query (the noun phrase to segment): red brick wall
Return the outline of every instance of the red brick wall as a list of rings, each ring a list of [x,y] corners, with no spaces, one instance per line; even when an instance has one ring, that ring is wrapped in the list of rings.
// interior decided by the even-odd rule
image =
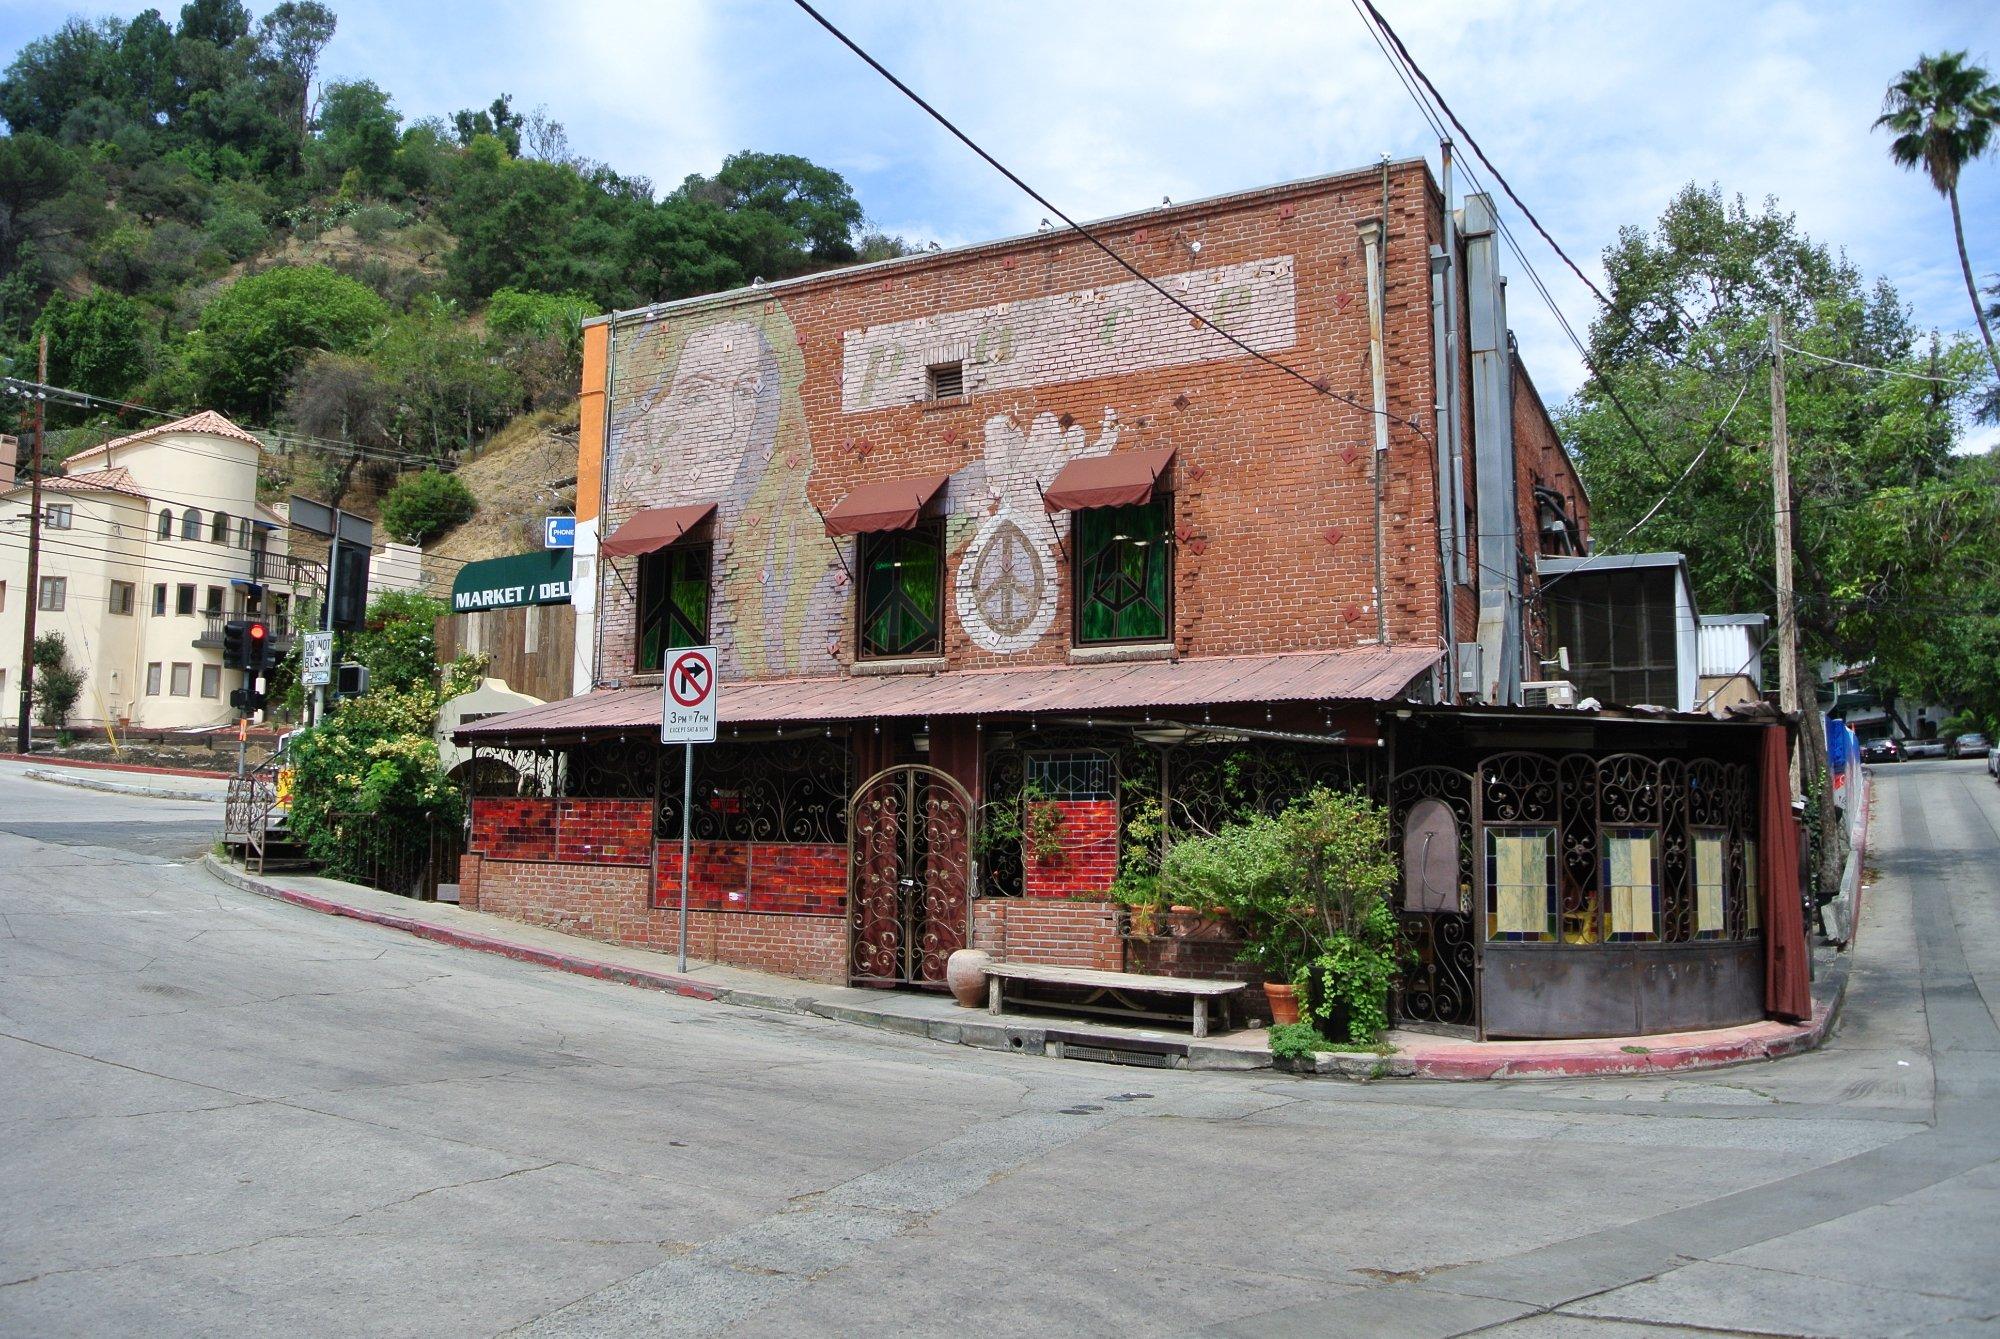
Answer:
[[[476,798],[472,804],[472,828],[469,850],[498,860],[548,860],[554,857],[557,834],[554,801],[538,799]]]
[[[1003,960],[1115,971],[1124,969],[1123,941],[1119,933],[1120,907],[1108,901],[1007,898],[983,898],[973,901],[973,947],[985,949]]]
[[[846,904],[846,848],[838,844],[694,842],[691,849],[690,906],[706,909],[843,916]],[[680,850],[678,842],[662,842],[658,854],[658,898],[662,904],[678,905]]]
[[[1106,892],[1116,880],[1119,854],[1119,816],[1117,800],[1050,800],[1037,803],[1051,805],[1060,816],[1061,854],[1049,860],[1038,859],[1032,851],[1024,851],[1024,895],[1040,899]]]
[[[653,846],[653,806],[649,800],[566,799],[559,801],[556,858],[558,862],[621,864],[645,864],[650,860]]]
[[[830,508],[861,482],[932,472],[950,473],[944,656],[950,667],[1064,663],[1069,653],[1070,566],[1047,558],[1052,617],[1027,644],[1004,648],[966,623],[956,577],[988,517],[1017,514],[1031,548],[1055,550],[1032,489],[1077,455],[1174,447],[1175,601],[1171,639],[1183,655],[1339,648],[1374,638],[1373,415],[1330,398],[1236,351],[1159,359],[1166,342],[1217,339],[1182,313],[1133,316],[1119,287],[1131,278],[1085,242],[1054,233],[857,274],[829,274],[746,301],[701,305],[619,324],[613,335],[606,532],[642,508],[717,501],[712,633],[731,679],[837,673],[854,658],[854,590],[812,507]],[[1107,240],[1153,276],[1291,271],[1289,333],[1269,335],[1277,300],[1244,311],[1242,330],[1306,375],[1365,404],[1369,331],[1360,223],[1384,214],[1384,173],[1371,169],[1196,207],[1166,209],[1107,228]],[[1434,423],[1428,246],[1438,229],[1438,195],[1424,166],[1408,162],[1387,169],[1386,314],[1390,431],[1384,504],[1391,640],[1434,645],[1439,628],[1433,448],[1405,422]],[[965,362],[970,394],[952,402],[855,397],[873,371],[856,366],[882,332],[921,319],[966,323],[983,323]],[[629,581],[599,573],[601,677],[632,679],[633,612]],[[919,331],[895,346],[894,369],[919,375],[932,354]],[[1236,289],[1219,287],[1200,300],[1208,319],[1232,325]],[[716,384],[740,388],[735,412],[706,412],[699,397]],[[1053,303],[1094,316],[1033,327],[1024,313]]]

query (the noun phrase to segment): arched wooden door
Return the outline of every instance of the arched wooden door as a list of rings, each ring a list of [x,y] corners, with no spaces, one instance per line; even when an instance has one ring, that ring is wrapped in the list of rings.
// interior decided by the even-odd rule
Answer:
[[[972,874],[972,802],[966,789],[949,774],[925,765],[901,765],[882,771],[862,782],[849,804],[849,901],[851,981],[858,985],[944,988],[946,962],[952,952],[967,945]]]

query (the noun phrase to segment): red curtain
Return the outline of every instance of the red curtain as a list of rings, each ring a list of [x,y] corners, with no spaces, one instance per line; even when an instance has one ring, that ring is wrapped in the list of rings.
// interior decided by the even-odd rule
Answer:
[[[1766,1011],[1776,1017],[1795,1022],[1809,1019],[1812,1009],[1808,950],[1800,891],[1799,830],[1791,802],[1788,731],[1782,724],[1764,727],[1759,816],[1758,874],[1766,948]]]

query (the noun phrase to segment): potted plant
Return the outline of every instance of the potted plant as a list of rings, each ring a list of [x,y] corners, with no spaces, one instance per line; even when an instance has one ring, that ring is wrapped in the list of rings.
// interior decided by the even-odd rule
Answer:
[[[1212,836],[1182,839],[1170,848],[1161,863],[1161,882],[1174,905],[1218,908],[1238,925],[1244,938],[1243,957],[1256,963],[1268,978],[1264,989],[1276,1022],[1296,1022],[1298,1018],[1293,978],[1313,954],[1314,944],[1308,933],[1313,922],[1290,888],[1284,829],[1277,819],[1256,815],[1244,822],[1225,825]]]
[[[1311,955],[1294,970],[1292,979],[1301,1002],[1303,1016],[1329,1038],[1363,1044],[1373,1043],[1386,1028],[1389,991],[1406,954],[1389,899],[1397,880],[1386,809],[1360,794],[1318,788],[1293,804],[1282,815],[1292,883],[1311,916]]]

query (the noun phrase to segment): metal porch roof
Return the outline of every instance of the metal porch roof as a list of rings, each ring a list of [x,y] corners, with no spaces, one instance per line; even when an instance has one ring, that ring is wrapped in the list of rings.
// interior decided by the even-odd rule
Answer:
[[[848,675],[721,683],[718,719],[737,725],[961,715],[1016,715],[1299,701],[1392,701],[1439,659],[1436,648],[1369,648],[1094,665],[1039,666],[920,674]],[[493,744],[657,729],[661,708],[659,685],[603,690],[478,721],[453,733],[460,745]]]

